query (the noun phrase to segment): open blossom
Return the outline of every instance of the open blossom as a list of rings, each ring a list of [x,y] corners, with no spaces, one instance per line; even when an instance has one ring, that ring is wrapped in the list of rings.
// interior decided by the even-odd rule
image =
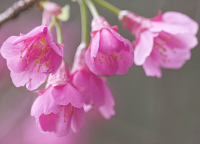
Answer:
[[[64,136],[68,134],[71,128],[73,130],[72,131],[76,133],[80,131],[80,129],[83,125],[85,120],[85,113],[83,107],[84,103],[83,98],[81,94],[77,88],[72,84],[66,64],[63,62],[57,73],[54,75],[50,75],[46,89],[38,92],[40,95],[36,100],[32,106],[31,115],[36,117],[36,121],[38,126],[42,132],[53,132],[58,136]]]
[[[7,65],[9,69],[11,72],[11,76],[12,80],[16,87],[24,86],[26,84],[27,89],[32,90],[37,89],[41,84],[45,82],[47,75],[51,73],[55,74],[59,67],[62,61],[63,53],[63,45],[59,44],[54,41],[51,33],[48,27],[42,25],[35,28],[27,34],[26,35],[18,36],[12,36],[7,39],[3,44],[1,48],[1,53],[3,57],[7,60]]]
[[[102,75],[111,76],[115,74],[123,75],[126,74],[133,63],[134,55],[132,44],[126,39],[122,37],[118,32],[117,34],[118,27],[116,26],[111,27],[109,23],[102,17],[98,16],[100,17],[93,18],[92,23],[91,42],[89,47],[87,51],[86,50],[85,59],[86,63],[91,71],[95,74],[98,75]]]
[[[85,134],[77,135],[71,132],[66,136],[64,137],[57,137],[52,133],[44,134],[38,131],[38,130],[35,124],[34,118],[29,116],[24,117],[20,124],[16,124],[4,137],[2,137],[0,142],[3,144],[81,144],[79,143],[83,144],[86,143],[87,140],[85,140]]]
[[[177,12],[167,12],[162,15],[159,11],[158,16],[152,19],[148,19],[140,16],[128,11],[121,11],[119,15],[119,19],[124,27],[128,29],[136,38],[134,43],[135,47],[135,57],[134,57],[136,65],[143,65],[143,67],[147,76],[156,76],[159,78],[162,76],[160,67],[164,68],[177,69],[181,68],[187,60],[189,60],[191,56],[190,50],[195,47],[198,43],[196,36],[198,29],[198,23],[193,20],[187,16],[181,13]]]
[[[105,82],[106,81],[105,78],[100,78],[94,74],[90,71],[85,63],[85,57],[84,59],[86,48],[87,48],[85,44],[83,42],[78,48],[76,53],[72,71],[73,78],[73,82],[75,86],[80,88],[81,90],[82,88],[81,93],[84,97],[84,104],[85,102],[87,108],[92,108],[92,107],[99,110],[103,117],[107,119],[110,119],[115,113],[114,107],[115,103],[111,93],[108,87]]]

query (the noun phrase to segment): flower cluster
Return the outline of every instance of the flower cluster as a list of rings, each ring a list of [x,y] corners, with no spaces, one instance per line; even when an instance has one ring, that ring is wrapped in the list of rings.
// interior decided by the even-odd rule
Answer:
[[[43,25],[37,27],[28,33],[9,37],[3,44],[1,48],[1,54],[7,61],[7,65],[11,73],[12,80],[15,86],[18,87],[26,85],[27,89],[31,91],[36,89],[45,82],[49,75],[45,89],[41,91],[36,91],[39,95],[32,106],[31,115],[35,117],[38,128],[42,132],[53,132],[59,137],[67,135],[71,129],[75,133],[79,132],[85,121],[85,113],[92,109],[97,109],[105,119],[109,119],[116,114],[114,108],[115,102],[111,92],[106,83],[106,78],[101,76],[125,75],[133,64],[142,65],[147,76],[152,76],[161,77],[161,68],[177,69],[182,67],[186,61],[190,59],[191,55],[190,51],[199,43],[196,36],[198,29],[198,24],[186,15],[176,12],[167,12],[162,15],[160,11],[156,17],[151,19],[145,18],[129,11],[122,11],[115,8],[115,12],[123,26],[128,29],[135,38],[133,44],[118,33],[118,26],[112,26],[107,22],[103,16],[99,16],[93,4],[90,0],[78,1],[80,5],[81,9],[83,28],[83,33],[82,41],[76,52],[73,65],[71,72],[63,58],[63,51],[62,36],[60,22],[67,19],[66,9],[62,8],[56,4],[51,2],[40,2],[43,12]],[[87,29],[85,3],[87,4],[94,17],[91,23],[91,39],[89,45],[87,41],[87,33],[84,29]],[[55,42],[51,33],[51,29],[56,23],[58,42]],[[95,0],[99,4],[104,6],[108,2]]]

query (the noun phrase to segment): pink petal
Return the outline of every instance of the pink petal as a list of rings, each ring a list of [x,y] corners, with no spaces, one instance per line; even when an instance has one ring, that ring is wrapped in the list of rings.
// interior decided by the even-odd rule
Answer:
[[[148,58],[147,56],[145,63],[143,65],[144,70],[147,76],[153,76],[151,77],[155,76],[159,78],[161,78],[162,75],[161,70],[159,67],[159,64],[158,63],[153,57],[149,56]]]
[[[40,71],[43,72],[48,75],[49,74],[51,73],[54,74],[56,73],[62,62],[63,57],[54,52],[54,50],[50,49],[49,52],[48,57],[45,58],[44,61],[48,61],[52,67],[52,69],[50,69],[47,71],[45,67],[44,71]]]
[[[15,73],[11,71],[11,77],[13,82],[16,87],[24,86],[26,84],[27,89],[31,91],[36,89],[42,84],[46,81],[46,79],[47,75],[40,72],[36,72],[37,70],[37,68],[35,67],[31,67],[33,68],[26,71],[19,73]]]
[[[139,41],[137,45],[135,46],[134,59],[136,65],[142,65],[145,61],[146,58],[150,55],[153,48],[153,42],[154,34],[147,30],[145,31],[144,31],[141,33]]]
[[[123,49],[118,53],[115,53],[115,54],[118,58],[117,57],[119,67],[116,74],[123,75],[127,73],[129,69],[133,64],[134,58],[134,54],[132,45],[127,39],[127,43],[129,44],[129,51],[127,51]]]
[[[24,35],[19,37],[14,41],[13,42],[14,45],[19,43],[31,37],[33,37],[39,34],[40,33],[44,33],[45,35],[48,29],[45,25],[40,25],[42,26],[39,26],[35,28],[28,33]]]
[[[83,71],[78,71],[74,74],[73,81],[73,82],[75,86],[84,89],[81,92],[84,98],[84,102],[89,105],[90,104],[94,104],[95,107],[98,108],[104,104],[104,98],[103,85],[103,81],[98,77],[94,74],[89,71],[87,71],[81,70]]]
[[[55,121],[55,129],[54,133],[57,134],[55,135],[59,137],[64,136],[68,134],[71,128],[70,127],[71,125],[72,115],[68,115],[68,114],[70,111],[70,109],[68,109],[68,106],[63,107],[67,110],[63,110],[61,111],[57,114],[57,117]]]
[[[44,113],[46,115],[52,113],[52,112],[54,113],[58,113],[60,111],[61,107],[60,105],[56,104],[54,99],[51,94],[51,92],[53,88],[54,87],[49,87],[45,92],[36,99],[32,106],[31,111],[31,115],[34,116],[36,117],[34,118],[38,118]]]
[[[163,31],[171,34],[188,33],[190,32],[188,28],[185,26],[171,24],[163,22],[152,22],[152,26],[149,30],[152,32],[159,32]]]
[[[59,56],[63,57],[63,47],[64,45],[57,44],[53,39],[53,37],[49,28],[47,30],[46,41],[49,45]]]
[[[181,47],[179,48],[184,49],[191,49],[197,46],[198,42],[198,41],[197,37],[192,34],[189,33],[185,34],[178,34],[173,36],[179,40],[178,42],[181,43]]]
[[[62,86],[58,86],[54,87],[54,89],[52,91],[52,95],[54,98],[57,104],[62,105],[68,105],[70,102],[74,107],[79,108],[83,107],[84,103],[83,102],[83,98],[79,91],[73,86],[69,83],[65,84],[67,85]]]
[[[171,24],[180,25],[187,27],[193,35],[196,35],[198,31],[198,23],[190,18],[190,17],[186,15],[179,12],[176,12],[170,11],[165,13],[164,13],[162,17],[162,19],[163,21]]]
[[[116,40],[117,38],[119,42],[120,41],[123,43],[120,43],[121,45],[118,45],[118,49],[114,50],[117,52],[118,52],[123,49],[127,50],[128,51],[130,47],[130,41],[121,36],[119,33],[114,30],[110,28],[110,30],[109,28],[110,32],[114,35],[112,36],[115,36]],[[121,44],[124,43],[123,44],[123,45]]]
[[[119,39],[115,37],[116,34],[117,32],[113,30],[111,29],[107,29],[105,28],[101,30],[100,33],[100,38],[99,47],[98,51],[105,54],[110,55],[112,55],[114,51],[119,52],[123,47],[124,49],[124,41],[120,41]],[[114,31],[112,34],[111,30]],[[115,32],[115,35],[113,33]],[[121,36],[120,38],[122,39]],[[93,48],[92,46],[91,48]]]
[[[91,56],[91,47],[90,49],[89,47],[85,53],[85,61],[90,70],[97,75],[101,75],[101,72],[96,70],[96,67],[94,61],[95,63],[94,59],[95,58]]]
[[[100,33],[99,30],[93,38],[92,37],[91,44],[91,57],[96,57],[99,47],[100,37]],[[88,49],[89,49],[89,48],[88,47]]]
[[[83,108],[74,108],[72,119],[71,123],[71,127],[73,131],[73,132],[78,133],[83,125],[84,125],[85,121],[85,113]]]
[[[1,53],[4,58],[7,59],[7,64],[9,69],[14,72],[18,73],[24,71],[27,65],[27,62],[24,60],[23,62],[20,58],[21,54],[20,50],[24,47],[26,47],[22,44],[13,45],[12,42],[19,37],[16,36],[12,36],[8,38],[3,44],[1,48]]]
[[[70,130],[71,120],[71,116],[68,118],[64,117],[65,114],[67,114],[63,111],[57,114],[52,113],[49,115],[41,115],[39,118],[39,124],[41,128],[42,131],[47,132],[47,131],[49,132],[53,132],[54,130],[55,135],[59,137],[64,136],[68,134]]]
[[[102,115],[105,119],[110,119],[111,117],[111,116],[115,115],[115,112],[114,107],[115,103],[111,93],[109,89],[106,84],[104,84],[104,88],[105,102],[103,106],[99,108],[99,110]]]
[[[172,51],[168,50],[167,52],[168,58],[167,56],[168,61],[164,61],[160,60],[160,63],[163,68],[179,69],[180,68],[185,64],[186,60],[189,60],[191,58],[191,54],[190,50],[182,50],[175,48],[177,49],[172,50],[174,51],[170,50]]]

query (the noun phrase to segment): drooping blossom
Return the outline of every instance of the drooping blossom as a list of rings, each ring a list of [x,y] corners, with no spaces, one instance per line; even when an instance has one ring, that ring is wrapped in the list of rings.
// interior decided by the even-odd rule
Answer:
[[[32,90],[37,89],[41,84],[45,82],[47,75],[51,73],[55,74],[59,67],[62,61],[63,53],[63,45],[61,44],[56,43],[53,39],[53,37],[48,27],[42,25],[35,28],[27,34],[19,36],[12,36],[7,39],[3,44],[1,48],[1,53],[3,57],[7,60],[7,65],[9,69],[11,72],[11,77],[13,82],[16,87],[24,86],[26,84],[27,89]]]
[[[36,117],[36,122],[38,126],[42,132],[53,132],[58,136],[64,136],[68,134],[71,128],[73,130],[72,131],[76,133],[80,131],[80,129],[83,125],[85,120],[85,113],[83,107],[84,104],[83,97],[79,91],[79,89],[74,86],[70,78],[67,66],[66,66],[65,62],[62,62],[61,66],[58,71],[55,75],[50,75],[46,89],[38,92],[40,95],[36,100],[32,106],[31,115]]]
[[[116,26],[111,27],[110,25],[103,17],[99,16],[100,17],[95,17],[92,21],[92,22],[91,43],[85,55],[86,64],[87,64],[89,68],[94,74],[99,75],[111,76],[115,74],[123,75],[127,73],[129,68],[130,67],[131,67],[133,63],[134,55],[132,44],[128,40],[124,38],[118,33],[117,34],[118,27]]]
[[[57,137],[52,133],[43,133],[39,132],[35,124],[34,118],[29,116],[25,116],[21,122],[12,127],[12,129],[3,137],[1,137],[0,143],[5,144],[81,144],[79,143],[85,144],[87,140],[85,138],[85,134],[82,133],[78,135],[71,132],[66,136],[64,137]]]
[[[51,20],[51,16],[56,16],[60,14],[61,14],[62,10],[62,8],[57,4],[53,2],[47,1],[43,2],[45,1],[41,1],[40,4],[43,9],[43,14],[42,23],[43,25],[47,25],[48,26],[50,24]]]
[[[199,43],[195,35],[197,34],[198,30],[198,23],[193,20],[188,16],[178,12],[167,12],[163,14],[159,11],[158,16],[152,19],[148,19],[128,11],[121,11],[119,15],[119,19],[124,27],[128,29],[136,39],[134,42],[135,48],[135,55],[134,60],[137,65],[142,65],[144,69],[147,76],[157,76],[159,79],[161,76],[161,67],[163,68],[178,69],[182,67],[186,61],[190,59],[191,55],[190,50],[195,47]]]
[[[98,109],[104,118],[109,119],[115,114],[114,106],[115,104],[114,100],[110,91],[108,87],[105,82],[106,82],[106,79],[105,78],[101,78],[92,73],[87,66],[85,62],[85,52],[87,47],[86,46],[83,42],[78,48],[75,57],[72,71],[71,73],[73,78],[73,82],[75,86],[80,88],[81,90],[81,94],[84,96],[85,108],[89,108],[89,109],[93,108]]]

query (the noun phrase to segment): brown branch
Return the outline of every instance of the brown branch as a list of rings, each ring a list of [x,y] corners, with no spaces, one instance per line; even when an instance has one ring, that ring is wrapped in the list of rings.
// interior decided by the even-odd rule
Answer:
[[[31,7],[35,4],[41,0],[20,0],[16,2],[4,12],[0,14],[0,26],[6,22],[14,18],[15,18],[21,13]]]

